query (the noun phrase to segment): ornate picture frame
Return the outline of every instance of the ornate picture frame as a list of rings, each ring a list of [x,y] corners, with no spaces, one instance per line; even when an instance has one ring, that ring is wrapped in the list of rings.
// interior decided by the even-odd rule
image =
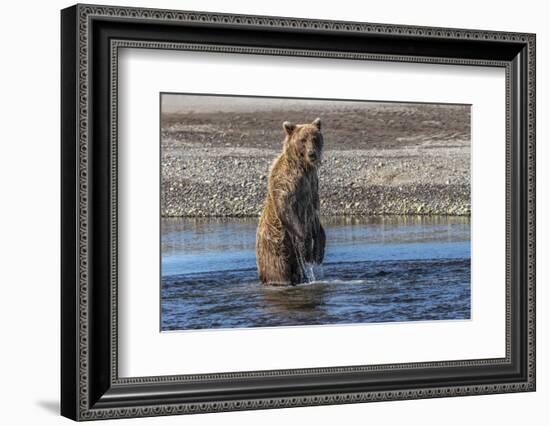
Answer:
[[[85,420],[257,409],[531,391],[535,390],[535,34],[517,33],[271,17],[85,5],[76,5],[61,11],[62,90],[61,153],[62,228],[61,337],[61,414],[75,420]],[[145,377],[118,377],[118,240],[117,129],[118,51],[125,48],[176,50],[359,60],[499,67],[506,71],[506,196],[506,330],[506,354],[504,358],[349,366],[342,365],[313,368]]]

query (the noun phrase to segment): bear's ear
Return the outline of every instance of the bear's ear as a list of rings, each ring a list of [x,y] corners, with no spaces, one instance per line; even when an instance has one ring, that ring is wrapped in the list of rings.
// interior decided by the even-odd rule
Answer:
[[[285,121],[283,124],[283,128],[288,135],[291,135],[294,130],[295,130],[296,126],[295,124],[288,122],[290,121]]]
[[[321,120],[320,118],[316,118],[313,122],[312,124],[313,124],[318,128],[316,129],[321,130]]]

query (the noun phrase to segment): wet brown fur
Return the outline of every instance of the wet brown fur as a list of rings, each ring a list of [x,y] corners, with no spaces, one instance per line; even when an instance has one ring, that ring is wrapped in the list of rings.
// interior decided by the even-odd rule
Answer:
[[[304,262],[321,264],[324,258],[325,240],[325,232],[320,222],[319,211],[320,206],[318,190],[318,169],[320,165],[323,145],[320,119],[316,119],[313,123],[296,125],[286,122],[282,125],[286,133],[282,153],[273,161],[268,182],[268,191],[257,229],[256,240],[256,260],[261,283],[276,285],[294,285],[306,281]]]

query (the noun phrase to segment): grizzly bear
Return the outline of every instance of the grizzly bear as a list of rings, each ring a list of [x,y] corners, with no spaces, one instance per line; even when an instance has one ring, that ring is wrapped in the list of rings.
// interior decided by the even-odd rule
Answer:
[[[294,124],[284,121],[283,126],[286,136],[284,140],[282,153],[276,158],[271,166],[266,197],[256,233],[256,260],[260,281],[265,284],[278,285],[294,285],[307,282],[306,263],[322,264],[325,248],[325,233],[320,221],[319,213],[320,207],[318,188],[318,170],[321,163],[323,144],[323,137],[321,133],[321,121],[318,117],[310,124]]]

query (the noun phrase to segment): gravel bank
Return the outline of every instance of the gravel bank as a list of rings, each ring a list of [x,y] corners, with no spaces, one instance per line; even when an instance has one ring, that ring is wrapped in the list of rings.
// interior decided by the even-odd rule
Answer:
[[[260,213],[266,192],[269,166],[279,152],[283,135],[280,125],[287,115],[298,116],[297,122],[304,122],[303,116],[322,117],[325,140],[324,160],[320,170],[321,215],[470,215],[470,164],[469,107],[401,104],[366,104],[368,108],[347,108],[313,111],[265,111],[253,113],[221,113],[165,114],[162,120],[161,189],[161,212],[164,217],[255,216]]]

